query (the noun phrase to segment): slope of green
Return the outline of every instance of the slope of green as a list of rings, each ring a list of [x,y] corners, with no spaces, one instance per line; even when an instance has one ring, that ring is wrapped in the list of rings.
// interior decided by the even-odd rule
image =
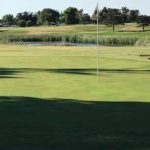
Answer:
[[[104,47],[100,47],[101,50],[100,55],[101,55],[100,62],[100,74],[99,81],[97,81],[96,74],[96,48],[76,47],[51,47],[45,46],[46,47],[23,46],[11,46],[1,45],[0,52],[0,90],[1,88],[0,95],[10,96],[8,95],[21,96],[41,97],[46,98],[68,98],[72,99],[95,100],[137,100],[146,101],[150,99],[149,87],[150,83],[149,72],[150,63],[148,59],[149,56],[142,57],[138,55],[149,55],[149,48],[126,48],[116,47],[112,48]]]

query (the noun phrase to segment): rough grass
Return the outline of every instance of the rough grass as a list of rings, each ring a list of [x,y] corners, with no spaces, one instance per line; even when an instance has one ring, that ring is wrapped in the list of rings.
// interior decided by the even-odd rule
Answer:
[[[0,31],[0,41],[1,43],[16,42],[21,42],[28,41],[32,42],[39,41],[48,41],[53,42],[55,41],[60,42],[64,42],[85,43],[92,43],[90,44],[96,43],[96,25],[73,25],[75,26],[46,27],[46,26],[42,27],[38,27],[20,28],[1,28]],[[134,46],[132,45],[139,46],[149,46],[149,42],[150,36],[149,38],[150,32],[149,27],[147,27],[145,32],[142,32],[142,31],[141,27],[138,27],[137,24],[125,24],[127,25],[116,26],[116,31],[112,33],[112,28],[104,25],[100,25],[99,28],[99,34],[100,36],[99,41],[101,45],[107,45],[114,46],[112,45],[123,46]]]
[[[18,44],[16,43],[31,42],[60,42],[61,46],[62,45],[66,43],[71,44],[71,43],[78,44],[96,44],[97,42],[97,37],[95,36],[90,36],[84,35],[86,36],[76,35],[24,35],[26,36],[20,35],[16,36],[16,35],[14,36],[10,36],[6,38],[2,38],[1,42],[4,43],[13,43]],[[100,45],[111,46],[117,45],[118,46],[129,46],[140,45],[141,43],[142,42],[138,42],[138,38],[128,37],[111,37],[107,36],[109,37],[99,37],[99,43]],[[147,43],[143,44],[144,45],[148,44]]]

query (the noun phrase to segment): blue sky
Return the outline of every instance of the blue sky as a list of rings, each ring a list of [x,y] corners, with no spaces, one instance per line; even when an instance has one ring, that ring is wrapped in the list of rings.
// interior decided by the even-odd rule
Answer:
[[[142,14],[149,14],[150,16],[150,0],[98,0],[100,1],[96,0],[0,0],[0,17],[4,15],[5,14],[12,13],[10,14],[15,14],[19,12],[28,11],[37,12],[35,11],[40,10],[44,8],[52,8],[56,9],[60,11],[63,10],[69,6],[73,6],[79,8],[79,9],[83,8],[85,12],[89,13],[91,14],[95,8],[96,6],[97,1],[99,2],[100,8],[105,7],[103,6],[114,8],[121,8],[122,6],[126,6],[131,9],[139,9]]]

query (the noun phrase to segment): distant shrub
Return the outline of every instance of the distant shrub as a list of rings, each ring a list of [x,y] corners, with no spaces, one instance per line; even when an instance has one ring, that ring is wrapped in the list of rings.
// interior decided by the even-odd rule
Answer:
[[[26,22],[26,26],[29,27],[33,26],[33,24],[31,20],[29,20]]]
[[[21,27],[25,27],[26,25],[26,21],[24,20],[19,20],[17,23],[18,26]]]

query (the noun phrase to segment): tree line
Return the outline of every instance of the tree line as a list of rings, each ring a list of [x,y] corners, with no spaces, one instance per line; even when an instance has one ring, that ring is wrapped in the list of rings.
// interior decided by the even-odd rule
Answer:
[[[28,12],[24,11],[26,12],[19,13],[15,16],[11,15],[13,14],[8,14],[4,15],[0,21],[1,24],[4,24],[9,26],[16,25],[22,27],[31,26],[35,26],[39,25],[48,24],[49,26],[54,25],[59,25],[64,23],[67,24],[77,24],[84,23],[82,24],[91,23],[91,18],[89,14],[83,13],[83,9],[79,10],[76,8],[72,7],[68,7],[67,9],[60,13],[59,11],[50,8],[46,8],[41,11],[35,12],[37,13]]]
[[[35,13],[31,12],[26,12],[18,13],[15,17],[11,14],[4,15],[0,21],[0,25],[4,24],[8,26],[16,25],[22,27],[32,26],[36,26],[46,24],[50,25],[49,26],[53,25],[68,24],[85,24],[96,23],[97,19],[97,14],[99,18],[99,23],[108,25],[112,25],[113,31],[115,30],[115,26],[121,24],[129,23],[132,22],[136,22],[141,26],[143,27],[143,32],[146,26],[150,25],[150,16],[142,15],[141,16],[139,10],[131,10],[126,7],[122,7],[121,9],[112,8],[108,8],[104,7],[101,11],[97,12],[98,11],[97,6],[92,15],[91,17],[88,13],[84,13],[83,9],[78,9],[73,7],[69,7],[62,12],[49,8],[46,8],[42,10]]]
[[[140,15],[140,14],[139,10],[131,10],[126,7],[122,7],[121,9],[112,8],[108,8],[104,7],[101,11],[97,12],[98,11],[97,7],[95,10],[91,18],[91,19],[95,21],[96,24],[97,20],[97,14],[99,14],[99,23],[105,24],[108,25],[112,25],[113,31],[115,30],[115,26],[120,24],[124,25],[126,23],[130,23],[135,22],[141,26],[143,27],[143,32],[145,28],[145,26],[149,26],[150,24],[150,16],[144,15]]]

